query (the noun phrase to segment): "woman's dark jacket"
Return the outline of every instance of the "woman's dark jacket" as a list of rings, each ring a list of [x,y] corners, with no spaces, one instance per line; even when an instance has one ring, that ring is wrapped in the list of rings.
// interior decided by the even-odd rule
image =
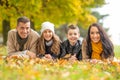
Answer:
[[[58,58],[58,55],[53,53],[51,50],[52,45],[50,46],[45,45],[45,50],[45,54],[42,54],[38,54],[37,57],[41,58],[45,56],[45,55],[46,54],[50,54],[54,60],[55,59]]]

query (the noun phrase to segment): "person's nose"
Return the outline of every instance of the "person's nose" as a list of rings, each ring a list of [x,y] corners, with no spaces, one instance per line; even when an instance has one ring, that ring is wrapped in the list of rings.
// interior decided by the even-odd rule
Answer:
[[[24,29],[24,33],[27,33],[27,29]]]
[[[74,35],[73,33],[72,37],[76,36]]]
[[[97,34],[94,34],[94,37],[97,37]]]
[[[46,32],[47,36],[49,33],[50,32]]]

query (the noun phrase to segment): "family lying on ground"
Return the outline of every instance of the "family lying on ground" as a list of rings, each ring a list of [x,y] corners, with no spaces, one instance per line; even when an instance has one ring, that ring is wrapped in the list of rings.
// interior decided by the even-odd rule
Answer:
[[[7,47],[8,51],[8,58],[12,58],[15,56],[23,58],[34,58],[49,59],[56,60],[54,59],[58,59],[77,60],[86,60],[90,59],[103,60],[110,60],[110,61],[114,60],[114,50],[113,45],[106,33],[103,29],[98,23],[94,23],[90,25],[88,30],[87,37],[81,42],[79,39],[80,35],[80,31],[78,27],[75,25],[69,25],[67,31],[67,35],[66,33],[67,40],[66,40],[62,42],[61,41],[57,35],[55,33],[54,28],[54,24],[50,22],[47,21],[42,23],[41,28],[41,33],[40,35],[35,31],[30,28],[30,20],[26,17],[25,16],[17,19],[17,24],[16,29],[10,30],[8,33]]]

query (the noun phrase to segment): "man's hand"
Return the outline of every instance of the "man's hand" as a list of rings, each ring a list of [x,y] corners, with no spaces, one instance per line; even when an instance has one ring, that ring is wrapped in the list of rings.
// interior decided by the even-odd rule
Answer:
[[[17,58],[15,59],[19,58],[22,58],[22,56],[16,55],[12,55],[8,57],[11,59],[12,58]]]
[[[32,52],[28,51],[26,53],[29,57],[33,59],[34,58],[36,58],[36,54]]]
[[[8,59],[24,59],[25,57],[26,56],[15,54],[13,55],[11,55],[6,58]]]

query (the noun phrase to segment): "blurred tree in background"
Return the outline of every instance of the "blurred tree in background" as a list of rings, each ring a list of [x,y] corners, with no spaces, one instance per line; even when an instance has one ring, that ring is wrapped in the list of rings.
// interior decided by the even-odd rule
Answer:
[[[64,32],[59,31],[60,30],[62,30],[63,31],[66,25],[67,26],[69,24],[74,23],[72,24],[77,24],[80,28],[85,30],[90,24],[94,22],[98,22],[98,18],[92,13],[92,9],[96,8],[101,7],[104,5],[105,5],[105,0],[71,0],[0,0],[0,33],[4,34],[3,35],[3,40],[4,40],[3,44],[5,44],[7,39],[7,32],[11,29],[16,27],[16,21],[18,17],[22,16],[26,16],[30,18],[31,20],[31,27],[37,31],[39,31],[41,26],[40,26],[42,22],[47,21],[49,21],[55,24],[58,31],[55,32],[57,32],[61,37],[61,35],[64,36]]]

